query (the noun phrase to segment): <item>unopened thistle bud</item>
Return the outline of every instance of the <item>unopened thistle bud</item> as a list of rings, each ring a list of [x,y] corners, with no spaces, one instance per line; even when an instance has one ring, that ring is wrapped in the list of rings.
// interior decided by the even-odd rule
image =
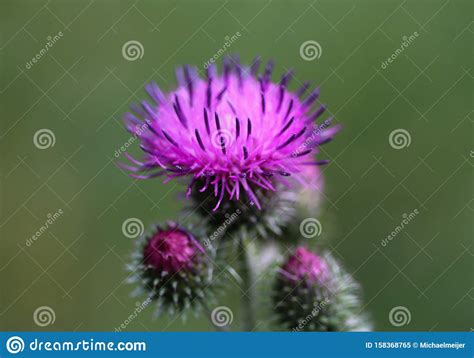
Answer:
[[[359,295],[359,287],[348,273],[344,272],[337,262],[328,253],[321,257],[300,246],[287,260],[278,272],[274,288],[273,298],[277,323],[283,329],[293,331],[353,331],[370,330],[370,326],[361,310]]]
[[[169,223],[163,228],[156,226],[150,234],[142,236],[137,245],[137,249],[133,256],[133,263],[128,268],[132,272],[130,281],[139,283],[137,294],[146,294],[157,303],[156,315],[167,309],[170,314],[192,307],[199,311],[203,299],[211,300],[212,266],[208,255],[195,237],[188,231],[174,223]]]

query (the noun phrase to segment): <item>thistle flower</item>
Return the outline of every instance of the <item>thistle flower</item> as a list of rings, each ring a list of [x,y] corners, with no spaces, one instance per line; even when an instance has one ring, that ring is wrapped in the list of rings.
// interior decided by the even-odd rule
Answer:
[[[165,176],[167,181],[179,177],[190,177],[187,196],[193,192],[213,194],[212,210],[216,211],[224,201],[239,201],[244,192],[247,200],[258,209],[262,208],[261,200],[267,196],[261,193],[277,191],[280,183],[287,184],[289,175],[296,177],[309,165],[323,165],[327,160],[313,160],[319,146],[330,141],[338,128],[329,126],[331,118],[320,125],[313,124],[325,111],[324,104],[312,110],[319,95],[319,87],[303,98],[309,86],[308,82],[295,92],[290,92],[287,87],[293,75],[291,70],[284,74],[279,83],[270,82],[274,64],[269,61],[262,74],[258,74],[260,59],[256,59],[250,68],[242,67],[238,59],[227,57],[224,61],[223,74],[218,74],[214,66],[207,68],[207,79],[198,78],[196,69],[187,66],[177,70],[178,88],[165,95],[154,82],[145,87],[153,102],[142,101],[141,106],[132,105],[133,112],[124,116],[127,129],[139,138],[144,155],[141,161],[126,154],[132,165],[120,165],[132,172],[133,177],[143,179]]]
[[[133,261],[129,268],[131,275],[130,282],[140,284],[135,294],[147,294],[153,300],[157,301],[157,315],[167,308],[171,314],[192,306],[199,309],[203,298],[207,300],[213,297],[205,297],[212,294],[211,287],[213,270],[209,258],[201,245],[190,232],[174,223],[169,223],[163,228],[156,226],[150,234],[142,236],[137,243],[137,248],[132,257]]]
[[[287,260],[279,271],[276,280],[272,299],[275,306],[274,311],[276,320],[280,327],[286,330],[299,331],[351,331],[370,330],[370,325],[366,317],[361,311],[361,307],[359,295],[359,287],[350,275],[344,271],[332,256],[328,254],[320,256],[300,246]]]

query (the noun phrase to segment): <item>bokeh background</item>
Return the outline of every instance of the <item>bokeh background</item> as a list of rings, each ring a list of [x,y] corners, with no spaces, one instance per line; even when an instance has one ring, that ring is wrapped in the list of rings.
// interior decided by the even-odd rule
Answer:
[[[121,224],[129,218],[138,218],[147,226],[156,221],[172,219],[183,205],[177,195],[182,188],[178,183],[162,184],[159,180],[135,182],[114,166],[114,152],[131,137],[123,130],[121,119],[129,104],[145,97],[143,84],[154,79],[165,91],[175,87],[174,66],[190,63],[200,67],[224,45],[226,35],[242,34],[226,53],[238,53],[246,63],[256,55],[277,60],[276,76],[290,68],[296,69],[295,85],[308,79],[322,88],[321,100],[345,127],[334,142],[324,148],[323,157],[332,160],[323,170],[326,184],[323,209],[319,217],[328,246],[363,286],[365,308],[371,314],[376,330],[468,330],[473,328],[473,231],[472,40],[472,2],[467,0],[381,1],[372,0],[308,1],[255,0],[241,1],[107,1],[101,0],[65,1],[3,0],[0,5],[0,106],[0,193],[0,330],[114,330],[135,310],[136,298],[131,298],[124,268],[134,240],[124,237]],[[128,325],[126,330],[213,330],[205,318],[153,320],[146,310]],[[32,313],[43,305],[55,311],[55,322],[44,328],[35,324]],[[389,323],[389,312],[396,306],[407,307],[411,316],[410,322],[398,328]],[[419,210],[415,219],[385,247],[380,244],[401,222],[404,214]],[[143,45],[142,57],[131,62],[122,55],[122,46],[133,39]],[[36,131],[48,128],[54,135],[54,146],[41,150],[33,143]],[[300,46],[309,39],[321,45],[320,57],[307,61],[300,54]],[[231,307],[237,323],[239,290],[229,282],[230,292],[222,302]],[[64,212],[30,247],[25,244],[58,209]],[[419,36],[386,67],[381,64],[415,31]],[[59,31],[64,35],[32,66],[26,65]],[[389,144],[390,133],[404,128],[406,143],[398,150]]]

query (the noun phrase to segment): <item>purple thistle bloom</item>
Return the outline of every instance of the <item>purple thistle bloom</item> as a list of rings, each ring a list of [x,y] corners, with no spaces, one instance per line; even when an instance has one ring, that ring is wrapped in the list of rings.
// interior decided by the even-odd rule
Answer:
[[[223,74],[219,75],[214,66],[208,67],[206,80],[198,77],[196,69],[186,66],[177,70],[178,88],[165,95],[155,83],[147,84],[146,89],[154,103],[143,101],[141,106],[132,106],[133,113],[125,114],[126,129],[140,139],[144,157],[139,161],[126,154],[132,165],[121,164],[122,168],[132,171],[131,176],[141,179],[166,176],[165,182],[177,177],[191,176],[187,192],[188,197],[196,184],[200,192],[211,191],[217,199],[216,211],[226,195],[231,200],[239,200],[243,191],[259,210],[261,206],[254,190],[276,191],[276,182],[289,183],[284,179],[289,176],[298,177],[307,165],[322,165],[328,161],[314,161],[314,154],[318,153],[318,146],[328,142],[337,131],[337,126],[329,128],[330,119],[319,125],[313,123],[325,110],[324,106],[312,108],[319,95],[319,88],[302,98],[308,87],[307,82],[296,92],[290,92],[287,87],[292,77],[292,70],[283,75],[279,83],[270,82],[273,66],[270,60],[262,74],[258,74],[259,58],[255,60],[250,68],[243,68],[236,58],[226,57],[224,61]]]

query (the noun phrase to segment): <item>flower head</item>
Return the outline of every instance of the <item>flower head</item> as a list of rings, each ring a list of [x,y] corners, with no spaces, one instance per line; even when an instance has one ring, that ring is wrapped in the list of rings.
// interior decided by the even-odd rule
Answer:
[[[349,331],[370,330],[371,326],[367,316],[362,312],[359,286],[353,279],[329,253],[318,255],[300,246],[286,261],[276,276],[272,298],[273,302],[275,320],[280,327],[288,330],[299,331]]]
[[[281,274],[298,284],[302,279],[306,280],[310,283],[323,282],[328,278],[328,269],[327,265],[323,259],[310,251],[303,247],[298,247],[295,251],[288,259],[282,268]]]
[[[218,74],[214,66],[207,68],[207,79],[200,79],[195,69],[188,66],[177,70],[178,88],[165,95],[154,82],[145,87],[153,102],[142,101],[141,106],[132,105],[133,113],[125,115],[125,122],[128,130],[140,139],[142,148],[145,153],[142,160],[137,160],[126,154],[132,165],[120,165],[132,172],[132,176],[142,179],[165,176],[167,181],[177,177],[189,177],[191,181],[186,194],[190,195],[195,184],[200,192],[211,191],[216,198],[215,211],[225,198],[238,200],[244,191],[248,198],[258,208],[262,207],[255,190],[277,191],[277,182],[285,182],[288,176],[297,176],[302,173],[305,166],[326,164],[325,160],[315,161],[314,156],[318,151],[319,146],[331,140],[338,127],[329,127],[330,119],[319,125],[313,123],[326,110],[324,105],[312,109],[319,95],[318,88],[302,98],[310,85],[306,82],[298,91],[292,92],[287,89],[292,76],[292,70],[285,73],[278,84],[270,81],[274,63],[268,62],[262,74],[258,74],[259,59],[255,60],[250,68],[243,67],[237,59],[228,57],[224,61],[223,74]]]
[[[131,272],[131,281],[139,284],[137,294],[145,293],[158,304],[158,314],[166,307],[172,312],[190,307],[200,308],[199,303],[204,298],[212,301],[213,271],[212,265],[208,255],[190,231],[180,227],[175,223],[169,223],[164,227],[156,226],[150,234],[142,236],[137,243],[137,249],[132,256],[133,261],[129,268]]]
[[[163,230],[159,228],[153,235],[144,248],[144,264],[155,270],[160,274],[165,271],[173,274],[181,270],[192,270],[195,257],[199,252],[203,252],[203,249],[191,235],[191,234],[179,228],[171,227]]]

